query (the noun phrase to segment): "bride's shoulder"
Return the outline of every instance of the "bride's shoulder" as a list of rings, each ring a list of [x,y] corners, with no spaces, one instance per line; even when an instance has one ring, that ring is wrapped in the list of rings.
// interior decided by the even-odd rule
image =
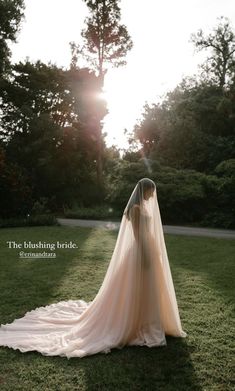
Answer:
[[[139,216],[140,212],[140,205],[136,204],[133,204],[130,211],[131,215],[132,216],[137,218]]]

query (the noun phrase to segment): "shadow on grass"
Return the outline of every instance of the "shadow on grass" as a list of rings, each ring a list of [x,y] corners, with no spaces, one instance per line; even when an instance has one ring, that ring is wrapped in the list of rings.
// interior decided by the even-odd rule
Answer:
[[[1,278],[0,282],[1,296],[0,310],[1,314],[0,323],[9,323],[16,318],[23,316],[26,312],[39,306],[43,306],[53,302],[69,299],[76,299],[76,294],[79,294],[79,285],[74,286],[72,298],[70,287],[63,287],[63,281],[71,268],[77,264],[80,252],[91,234],[92,229],[73,229],[65,227],[22,227],[22,228],[1,229]],[[8,247],[7,240],[19,244],[25,241],[35,243],[39,242],[54,243],[58,242],[63,243],[72,241],[77,244],[78,248],[74,249],[56,249],[51,252],[56,252],[56,259],[19,259],[19,253],[22,249]],[[24,252],[50,252],[50,249],[26,249],[25,247]]]
[[[23,354],[18,351],[12,352],[5,352],[9,362],[8,368],[4,371],[5,362],[2,367],[4,373],[3,377],[2,390],[18,389],[16,387],[10,388],[11,383],[23,385],[25,391],[32,389],[36,391],[47,389],[50,390],[84,390],[89,391],[102,390],[136,390],[140,391],[144,390],[175,391],[202,391],[203,389],[198,378],[190,357],[193,352],[194,348],[187,346],[187,341],[177,338],[167,336],[167,346],[161,347],[132,346],[130,347],[126,346],[121,349],[113,348],[109,354],[99,353],[81,358],[70,358],[69,360],[65,357],[46,357],[37,352],[27,352]],[[9,376],[10,382],[6,381]],[[7,385],[6,389],[3,385]]]
[[[178,390],[183,391],[194,390],[200,391],[201,388],[192,364],[190,360],[190,353],[185,342],[177,341],[170,337],[167,337],[168,346],[151,348],[145,347],[126,347],[119,351],[115,348],[111,354],[110,361],[108,357],[104,358],[98,363],[98,357],[93,357],[92,360],[94,371],[87,371],[86,382],[87,390],[93,390],[95,385],[100,389],[114,389],[129,390],[127,389],[142,390]],[[85,362],[80,363],[85,369],[88,362],[88,357]],[[76,369],[76,364],[72,364]]]

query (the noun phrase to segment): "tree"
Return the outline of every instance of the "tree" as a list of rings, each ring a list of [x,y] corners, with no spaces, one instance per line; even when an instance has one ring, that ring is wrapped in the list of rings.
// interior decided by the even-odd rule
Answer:
[[[29,209],[31,205],[32,201],[32,184],[26,170],[15,162],[9,161],[7,160],[6,153],[4,147],[0,141],[0,203],[1,205],[0,218],[5,218],[14,217],[18,215],[25,215]]]
[[[26,171],[31,183],[32,189],[32,195],[35,199],[40,196],[50,196],[56,193],[56,191],[63,183],[63,171],[59,164],[60,157],[63,153],[64,143],[67,144],[66,135],[64,131],[65,127],[72,122],[74,116],[72,108],[72,97],[67,85],[67,79],[66,72],[52,64],[47,65],[38,60],[34,65],[27,60],[24,64],[21,62],[12,66],[10,77],[4,80],[2,91],[2,102],[0,106],[2,113],[2,130],[0,130],[0,137],[6,153],[6,161],[7,165],[13,162]],[[72,132],[69,138],[73,140]],[[63,193],[58,191],[59,195]]]
[[[235,75],[235,36],[230,25],[228,18],[222,16],[216,19],[220,22],[213,30],[213,32],[206,37],[201,29],[196,33],[191,34],[191,41],[195,44],[196,50],[200,51],[204,49],[212,49],[212,54],[202,66],[202,78],[205,73],[206,79],[210,74],[212,82],[218,85],[222,89],[226,86],[230,84]]]
[[[7,73],[10,68],[10,64],[9,57],[11,56],[11,52],[8,45],[9,41],[16,42],[16,35],[19,29],[20,23],[23,16],[23,11],[25,7],[23,0],[1,0],[0,3],[0,77]]]
[[[2,122],[3,128],[0,132],[0,138],[6,141],[11,140],[15,133],[29,134],[35,126],[42,113],[47,114],[51,122],[60,127],[70,124],[74,118],[74,115],[71,107],[72,103],[72,98],[68,89],[66,72],[51,64],[47,65],[38,60],[35,64],[26,59],[25,63],[21,62],[12,66],[10,77],[2,82],[2,92],[1,90],[2,101],[0,108],[2,111]]]
[[[6,164],[11,169],[5,170],[8,176],[14,168],[11,163],[17,164],[18,168],[27,172],[27,176],[32,186],[32,200],[45,197],[51,200],[52,206],[60,207],[64,205],[70,206],[75,202],[86,204],[96,201],[100,195],[96,181],[96,151],[95,134],[93,130],[92,123],[98,112],[105,109],[102,104],[98,105],[90,98],[100,90],[97,76],[91,71],[86,68],[72,71],[59,68],[52,64],[45,64],[38,60],[35,64],[28,61],[24,63],[13,64],[9,79],[4,79],[2,91],[2,102],[0,102],[0,109],[2,113],[2,128],[0,132],[0,142],[5,152]],[[7,188],[4,184],[2,187],[5,193]]]
[[[70,43],[72,54],[72,60],[71,65],[75,66],[79,55],[83,57],[98,73],[98,77],[100,81],[100,87],[102,90],[104,83],[104,77],[107,71],[107,65],[109,64],[116,67],[127,64],[124,59],[128,51],[132,48],[133,44],[125,25],[120,23],[121,13],[119,5],[120,0],[84,0],[89,10],[89,15],[86,20],[86,28],[82,30],[83,46],[77,45],[73,42]],[[97,121],[96,127],[97,147],[97,181],[100,186],[102,183],[102,170],[103,166],[102,159],[103,154],[102,145],[102,121],[103,117],[101,116]]]
[[[100,85],[99,78],[94,74],[96,73],[88,68],[75,69],[77,68],[71,68],[68,72],[68,77],[69,87],[72,93],[74,100],[74,113],[76,114],[76,118],[72,125],[77,128],[80,135],[80,143],[82,135],[82,141],[84,152],[96,161],[98,152],[97,149],[97,122],[108,113],[106,105],[106,101],[101,99],[96,99],[100,92]],[[102,149],[106,146],[102,136]]]
[[[167,93],[165,98],[161,104],[145,105],[141,120],[134,126],[134,135],[139,140],[145,155],[148,158],[160,161],[162,164],[169,165],[178,169],[194,169],[203,172],[211,173],[218,164],[223,160],[230,158],[234,158],[235,111],[233,102],[234,96],[230,90],[222,92],[218,85],[210,85],[203,83],[198,84],[191,80],[184,80],[174,89]]]
[[[134,130],[135,138],[139,140],[143,148],[142,153],[148,158],[153,150],[156,149],[156,146],[159,142],[161,138],[161,134],[165,127],[163,114],[163,110],[160,104],[154,104],[150,107],[151,106],[147,103],[143,106],[144,111],[142,114],[142,119],[134,126]]]

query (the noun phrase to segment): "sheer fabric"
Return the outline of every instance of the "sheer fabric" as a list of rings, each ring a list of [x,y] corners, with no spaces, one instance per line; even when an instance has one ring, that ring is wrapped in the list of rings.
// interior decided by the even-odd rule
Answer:
[[[124,210],[114,250],[102,284],[95,298],[90,303],[82,299],[62,301],[29,311],[22,317],[0,327],[0,346],[5,346],[25,352],[35,350],[46,356],[82,357],[98,353],[109,353],[112,348],[122,348],[127,345],[145,345],[149,347],[167,345],[166,335],[177,337],[187,337],[186,332],[182,329],[176,297],[164,239],[155,183],[150,178],[142,178],[136,185]]]

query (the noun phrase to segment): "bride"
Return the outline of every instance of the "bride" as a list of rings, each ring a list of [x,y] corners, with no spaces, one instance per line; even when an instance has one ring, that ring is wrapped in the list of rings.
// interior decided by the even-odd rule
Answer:
[[[93,301],[87,302],[81,299],[75,300],[62,301],[29,311],[22,318],[16,319],[11,323],[0,325],[0,345],[25,352],[35,350],[46,356],[82,357],[98,353],[109,353],[112,348],[122,348],[126,345],[145,345],[149,347],[167,345],[166,335],[177,337],[184,337],[188,336],[182,329],[174,287],[164,239],[155,183],[150,178],[142,178],[136,185],[124,210],[114,250],[102,284]]]

